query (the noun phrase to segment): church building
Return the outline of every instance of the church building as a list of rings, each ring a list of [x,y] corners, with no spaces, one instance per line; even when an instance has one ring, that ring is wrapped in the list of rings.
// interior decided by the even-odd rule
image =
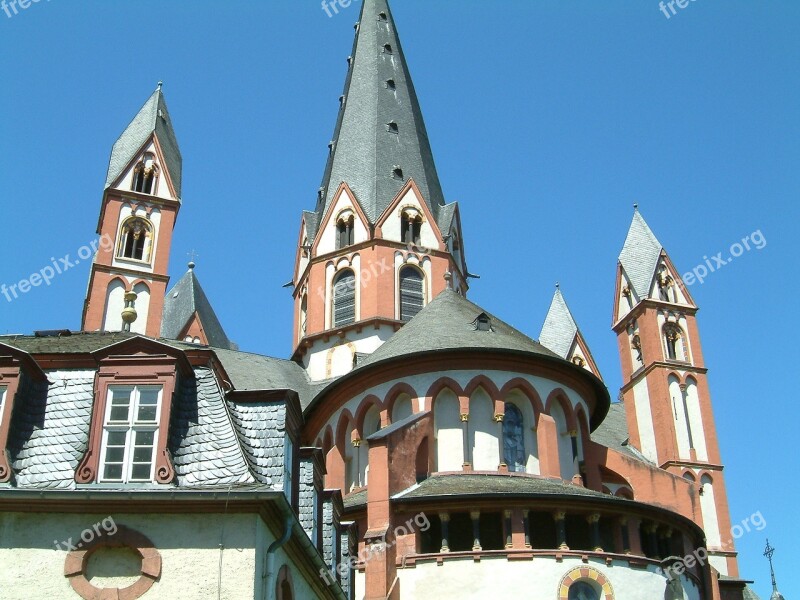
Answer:
[[[363,0],[323,180],[299,215],[291,305],[271,309],[295,323],[285,359],[241,351],[229,338],[191,264],[173,285],[168,275],[173,231],[183,208],[181,151],[160,83],[113,145],[96,230],[107,241],[94,256],[79,331],[42,331],[26,336],[0,336],[0,597],[7,599],[350,599],[529,598],[533,600],[756,600],[739,570],[695,302],[664,247],[636,208],[618,260],[611,327],[616,336],[623,378],[616,403],[559,288],[535,340],[468,299],[471,276],[460,212],[471,204],[448,201],[441,187],[421,109],[387,0]]]

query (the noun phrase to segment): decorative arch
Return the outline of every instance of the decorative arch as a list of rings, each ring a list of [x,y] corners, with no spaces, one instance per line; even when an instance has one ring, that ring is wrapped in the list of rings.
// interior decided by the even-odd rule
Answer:
[[[347,428],[351,423],[355,428],[355,420],[348,409],[343,409],[340,415],[337,423],[336,432],[334,440],[334,445],[344,448],[346,442],[350,444],[351,440],[345,440],[345,433]]]
[[[593,587],[599,590],[602,600],[615,600],[615,596],[610,581],[599,571],[592,567],[582,566],[570,570],[562,579],[559,584],[558,591],[558,600],[569,600],[569,591],[571,586],[577,582],[584,581],[591,583]]]
[[[413,264],[407,262],[400,266],[397,272],[398,308],[398,318],[402,321],[409,321],[421,311],[425,305],[425,301],[428,296],[426,290],[427,281],[425,273],[421,268]]]
[[[448,377],[442,377],[434,382],[430,387],[426,393],[425,400],[425,410],[432,410],[434,400],[442,390],[449,389],[455,394],[457,398],[462,398],[466,395],[460,385],[454,380]],[[461,406],[461,410],[463,411],[465,407]]]
[[[288,565],[283,565],[279,571],[276,580],[276,594],[275,596],[276,600],[295,600],[294,591],[294,586],[292,580],[291,573]]]
[[[392,416],[395,403],[402,394],[407,394],[412,400],[412,412],[416,414],[417,410],[415,400],[419,397],[416,391],[410,384],[403,382],[393,385],[384,397],[383,405],[385,406],[390,422],[392,421]]]
[[[553,390],[548,396],[545,406],[545,414],[551,414],[553,402],[558,402],[563,410],[567,421],[567,425],[570,430],[577,430],[577,423],[574,410],[566,392],[560,387]]]
[[[159,169],[155,159],[155,155],[151,152],[146,152],[135,166],[133,172],[132,185],[131,187],[132,191],[139,192],[145,194],[154,194],[157,188],[157,184]]]
[[[356,297],[357,281],[355,270],[348,267],[337,271],[332,280],[332,306],[331,323],[334,328],[349,324],[355,322],[357,317],[356,312],[356,307],[357,301]]]
[[[513,391],[518,390],[530,400],[537,422],[540,414],[544,412],[544,407],[540,395],[529,381],[520,377],[516,377],[507,382],[499,391],[499,397],[505,401],[508,395]]]
[[[383,413],[384,407],[382,403],[378,397],[372,394],[369,394],[363,398],[356,410],[355,417],[354,416],[355,429],[361,437],[362,440],[365,436],[361,436],[364,429],[364,420],[365,416],[371,407],[375,407],[379,414]]]
[[[462,421],[463,417],[459,395],[448,385],[442,385],[437,391],[432,405],[434,438],[435,471],[461,471],[467,457],[464,445]]]
[[[154,242],[154,228],[152,223],[148,218],[144,218],[140,216],[132,215],[123,220],[120,226],[118,238],[116,257],[124,259],[135,260],[150,263],[152,256],[152,250]]]
[[[471,379],[464,389],[464,396],[471,396],[477,388],[482,387],[492,401],[493,409],[493,414],[503,414],[503,403],[501,399],[500,392],[495,383],[485,375],[481,374]]]

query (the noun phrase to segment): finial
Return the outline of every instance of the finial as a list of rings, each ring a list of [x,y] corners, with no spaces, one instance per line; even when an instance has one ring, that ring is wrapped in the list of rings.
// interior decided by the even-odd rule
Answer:
[[[188,264],[188,267],[191,272],[195,267],[196,266],[195,261],[195,257],[199,256],[195,250],[194,249],[187,253],[187,256],[189,256],[190,260]]]
[[[450,271],[446,271],[444,275],[444,278],[446,282],[447,288],[448,289],[453,289],[452,286],[452,275]]]
[[[773,598],[777,597],[776,596],[782,598],[778,592],[777,587],[775,575],[773,565],[773,556],[775,551],[774,547],[772,547],[767,538],[765,550],[763,554],[766,558],[767,557],[770,565],[771,581],[773,589]]]
[[[123,323],[123,331],[129,332],[131,329],[131,324],[136,321],[138,316],[135,307],[135,301],[138,295],[134,292],[130,291],[124,294],[125,305],[122,311],[121,316]]]
[[[560,289],[560,282],[557,281],[555,285],[557,291],[558,290]]]
[[[158,91],[161,91],[163,85],[163,81],[158,81],[157,88]]]
[[[188,263],[188,267],[189,271],[193,271],[196,265],[195,262],[191,261]]]
[[[633,205],[634,211],[638,211],[638,205],[639,207],[638,203],[634,203]]]

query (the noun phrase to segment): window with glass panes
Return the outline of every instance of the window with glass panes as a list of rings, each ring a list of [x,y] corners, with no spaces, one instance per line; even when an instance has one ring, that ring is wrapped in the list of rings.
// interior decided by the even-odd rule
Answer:
[[[161,401],[162,391],[161,386],[109,386],[103,430],[103,442],[101,452],[100,481],[111,482],[145,482],[152,481],[155,458],[155,450],[158,432],[158,418]]]

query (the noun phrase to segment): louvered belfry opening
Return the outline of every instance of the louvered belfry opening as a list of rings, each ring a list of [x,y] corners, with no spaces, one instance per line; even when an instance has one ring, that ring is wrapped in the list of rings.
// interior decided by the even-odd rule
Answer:
[[[405,267],[401,270],[400,277],[400,317],[402,321],[409,321],[424,307],[424,281],[422,273],[417,269],[413,267]]]
[[[337,327],[349,324],[355,322],[355,289],[356,285],[354,272],[348,269],[341,272],[334,281],[333,292],[333,326]]]

